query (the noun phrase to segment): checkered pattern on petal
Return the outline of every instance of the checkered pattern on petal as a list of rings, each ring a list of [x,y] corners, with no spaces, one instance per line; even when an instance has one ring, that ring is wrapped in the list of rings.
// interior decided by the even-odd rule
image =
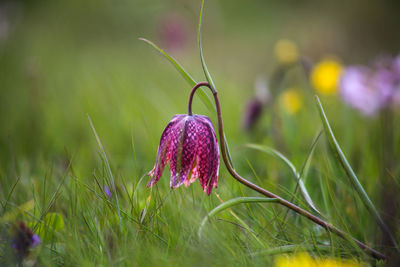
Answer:
[[[198,121],[197,128],[198,138],[197,143],[198,147],[196,155],[197,155],[197,174],[199,178],[201,186],[205,192],[209,195],[214,187],[217,187],[218,178],[219,162],[219,152],[218,145],[214,129],[212,124],[209,118],[205,116],[199,115],[195,115],[197,123]]]
[[[190,183],[188,177],[192,169],[194,163],[197,145],[197,141],[196,122],[193,116],[187,116],[181,123],[183,124],[180,129],[181,129],[179,136],[175,140],[171,140],[171,162],[170,160],[171,179],[170,184],[172,189],[178,187],[184,183],[188,186]]]
[[[170,183],[171,188],[176,188],[183,184],[188,186],[198,178],[204,191],[209,195],[213,188],[217,187],[219,164],[219,150],[215,132],[211,121],[208,117],[200,115],[176,115],[173,119],[167,126],[162,135],[158,151],[156,164],[154,168],[148,175],[152,175],[153,177],[148,186],[152,186],[158,181],[167,162],[170,161],[171,178]]]
[[[179,126],[179,122],[186,116],[184,115],[175,115],[164,130],[162,134],[160,139],[160,143],[158,149],[156,163],[154,167],[148,174],[148,176],[152,176],[152,180],[148,183],[148,187],[150,187],[157,183],[160,178],[165,167],[171,157],[170,148],[170,138],[177,134],[175,133],[180,130],[176,128],[178,124]]]

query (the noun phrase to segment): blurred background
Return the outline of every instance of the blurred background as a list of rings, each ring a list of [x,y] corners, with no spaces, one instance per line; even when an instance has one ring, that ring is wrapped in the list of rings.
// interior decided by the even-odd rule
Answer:
[[[125,158],[130,152],[130,135],[140,141],[137,148],[140,153],[156,147],[160,131],[173,114],[185,112],[189,87],[174,69],[148,45],[137,38],[144,37],[155,42],[182,63],[195,79],[203,80],[196,39],[200,1],[90,1],[42,1],[2,1],[0,9],[0,130],[1,164],[7,166],[11,159],[10,149],[15,157],[33,160],[42,157],[52,161],[65,154],[65,149],[77,156],[84,152],[85,144],[93,141],[86,115],[90,115],[106,143],[113,142],[108,148],[115,157]],[[247,136],[240,134],[240,123],[246,99],[253,95],[254,82],[258,76],[270,77],[278,63],[273,51],[276,44],[280,39],[287,39],[294,43],[300,52],[315,63],[327,56],[334,56],[343,64],[367,63],[381,54],[394,55],[399,52],[400,36],[398,32],[400,17],[396,15],[400,9],[399,1],[365,1],[361,0],[345,1],[251,1],[245,4],[241,1],[219,1],[207,2],[204,24],[204,49],[207,62],[221,93],[227,119],[228,129],[232,129],[233,144],[243,142]],[[139,159],[147,168],[151,165],[152,153],[144,153]],[[315,113],[313,106],[308,106],[306,112]],[[341,115],[339,110],[332,118],[333,122]],[[298,86],[288,81],[286,87]]]
[[[0,1],[0,170],[4,195],[19,176],[26,182],[63,172],[72,161],[76,176],[88,179],[101,163],[95,138],[88,122],[90,116],[108,154],[116,176],[135,182],[153,166],[161,132],[173,115],[187,112],[187,101],[191,88],[173,67],[150,46],[137,38],[143,37],[153,41],[180,62],[196,81],[205,80],[202,72],[197,41],[197,27],[201,1],[167,0],[94,0],[22,1]],[[398,222],[396,199],[387,197],[392,205],[385,203],[382,193],[388,184],[398,191],[400,144],[399,93],[392,104],[380,104],[373,110],[373,101],[358,105],[340,89],[340,77],[348,66],[361,65],[373,70],[381,58],[387,66],[400,52],[400,0],[313,1],[215,0],[206,2],[203,30],[203,47],[206,61],[220,95],[227,137],[236,166],[243,175],[256,179],[252,167],[261,179],[261,184],[286,193],[278,184],[295,187],[287,172],[281,172],[278,163],[257,152],[243,149],[240,145],[251,142],[272,146],[286,155],[300,169],[312,143],[322,126],[313,96],[319,94],[340,145],[365,188],[382,213]],[[306,183],[312,195],[321,203],[318,174],[325,173],[332,183],[338,175],[343,183],[348,183],[344,175],[332,167],[326,154],[327,146],[322,146],[316,159],[324,165],[312,169]],[[346,204],[349,220],[368,214],[363,208],[354,213],[358,203],[341,191],[336,191]],[[230,192],[232,181],[221,166],[219,192]],[[215,123],[215,116],[195,97],[194,112],[209,115]],[[165,173],[160,185],[167,190],[169,174]],[[380,240],[376,227],[367,230]],[[361,226],[356,231],[359,236],[365,236]],[[24,196],[20,194],[15,201],[23,202]],[[400,76],[396,76],[397,87],[398,93]],[[194,191],[202,192],[197,184]]]

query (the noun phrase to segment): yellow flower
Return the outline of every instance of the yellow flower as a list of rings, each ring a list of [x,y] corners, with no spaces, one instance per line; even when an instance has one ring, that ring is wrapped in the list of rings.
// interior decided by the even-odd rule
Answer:
[[[338,260],[330,258],[322,259],[314,259],[306,253],[302,252],[304,253],[299,253],[293,256],[282,255],[275,258],[275,267],[361,267],[361,264],[355,261],[349,260]]]
[[[285,39],[281,39],[275,44],[275,48],[274,49],[275,55],[278,61],[283,64],[291,64],[297,61],[299,56],[298,49],[295,43],[289,40]]]
[[[297,255],[289,257],[284,255],[276,257],[275,260],[275,267],[316,267],[318,266],[316,262],[306,253],[298,253]]]
[[[340,261],[335,259],[327,258],[329,259],[324,259],[319,261],[318,264],[319,267],[361,267],[361,264],[355,261],[348,260],[344,260]]]
[[[339,79],[343,69],[342,65],[338,61],[334,59],[324,59],[315,65],[311,73],[311,82],[314,87],[318,91],[323,94],[327,94],[327,95],[336,93],[338,86]]]
[[[298,112],[303,105],[303,101],[301,96],[296,89],[287,89],[282,93],[280,97],[280,101],[281,105],[285,112],[286,112],[291,115],[292,115]]]

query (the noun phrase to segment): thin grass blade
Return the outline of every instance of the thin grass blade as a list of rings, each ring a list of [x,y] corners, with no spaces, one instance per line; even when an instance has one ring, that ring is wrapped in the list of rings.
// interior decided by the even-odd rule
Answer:
[[[316,101],[319,113],[330,145],[335,155],[335,157],[342,167],[350,181],[353,185],[364,205],[370,213],[375,219],[382,230],[390,237],[393,244],[399,252],[398,244],[395,239],[379,214],[376,208],[370,199],[353,170],[348,162],[337,141],[330,126],[330,125],[318,96],[315,96]]]
[[[200,53],[200,57],[202,65],[203,71],[207,80],[210,85],[213,92],[217,91],[214,83],[210,73],[205,62],[203,53],[202,42],[202,22],[204,7],[204,0],[202,0],[202,1],[199,18],[198,31],[198,40]],[[230,162],[231,166],[234,166],[231,157],[228,144],[227,145],[226,137],[224,136],[225,141],[224,145],[226,149],[229,162]]]
[[[99,148],[101,149],[102,155],[106,164],[107,170],[109,174],[114,195],[117,208],[118,215],[120,228],[121,230],[121,221],[122,223],[121,217],[119,203],[113,174],[112,173],[111,168],[109,163],[108,158],[105,151],[101,141],[99,137],[91,119],[89,115],[87,115],[90,125],[97,141]]]
[[[198,233],[199,237],[201,237],[202,230],[204,226],[208,219],[209,218],[224,210],[236,205],[246,203],[262,203],[266,202],[273,203],[278,203],[278,200],[274,198],[254,197],[239,197],[227,201],[222,204],[221,204],[216,207],[205,216],[202,221],[200,225]]]
[[[139,38],[139,40],[143,41],[150,45],[156,50],[164,56],[175,68],[182,76],[188,83],[191,87],[194,87],[197,83],[185,69],[172,57],[168,54],[162,49],[152,42],[144,38]],[[209,96],[208,96],[203,88],[200,88],[200,91],[198,91],[201,100],[210,111],[214,111],[215,109]]]
[[[200,56],[203,70],[206,78],[209,83],[211,86],[213,91],[216,91],[216,88],[211,76],[211,75],[209,72],[204,59],[202,45],[202,22],[204,6],[204,0],[202,0],[202,2],[200,12],[198,28],[198,40],[200,52]]]
[[[242,220],[235,212],[230,209],[228,209],[231,215],[240,223],[242,227],[244,227],[253,237],[261,246],[265,247],[265,244],[257,237],[257,233],[254,232],[247,224],[247,223]],[[216,192],[215,194],[221,203],[221,204],[225,203]]]
[[[290,160],[287,159],[283,154],[276,150],[267,146],[260,145],[254,144],[245,144],[244,147],[261,151],[266,153],[274,157],[283,163],[284,163],[284,165],[288,167],[294,178],[298,184],[302,195],[307,204],[312,210],[321,215],[321,212],[317,209],[308,192],[305,185],[303,180],[302,180],[300,175],[297,171],[295,167]]]

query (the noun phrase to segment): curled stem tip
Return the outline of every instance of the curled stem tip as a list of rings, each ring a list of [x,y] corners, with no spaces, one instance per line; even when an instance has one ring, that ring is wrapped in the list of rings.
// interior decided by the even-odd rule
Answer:
[[[214,91],[208,82],[198,82],[192,89],[189,97],[188,108],[188,115],[191,116],[192,116],[192,105],[193,97],[197,89],[203,86],[205,86],[209,88],[213,93]]]

